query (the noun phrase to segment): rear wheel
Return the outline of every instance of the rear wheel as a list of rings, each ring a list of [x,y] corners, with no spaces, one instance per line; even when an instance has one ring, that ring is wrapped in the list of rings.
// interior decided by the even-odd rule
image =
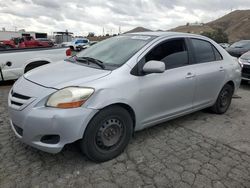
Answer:
[[[230,84],[226,84],[222,89],[220,92],[215,104],[211,107],[211,109],[214,113],[221,114],[225,113],[228,109],[231,103],[232,98],[234,90],[232,86]]]
[[[131,117],[128,111],[122,107],[116,106],[112,106],[104,109],[99,112],[91,121],[87,127],[84,134],[83,138],[80,142],[81,149],[89,159],[97,162],[101,162],[109,160],[117,156],[122,153],[128,144],[133,132],[133,122]]]

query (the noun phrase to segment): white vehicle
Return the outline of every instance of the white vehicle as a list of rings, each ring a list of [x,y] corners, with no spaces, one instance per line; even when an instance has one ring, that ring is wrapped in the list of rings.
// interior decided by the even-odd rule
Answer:
[[[51,63],[54,63],[60,60],[64,60],[67,56],[66,57],[66,52],[67,48],[36,48],[34,49],[13,49],[4,51],[0,51],[0,81],[13,80],[17,79],[25,73],[29,71],[30,70],[43,65]]]
[[[63,48],[64,47],[71,47],[75,50],[80,50],[89,44],[89,40],[86,38],[76,38],[70,42],[65,42],[61,44]]]

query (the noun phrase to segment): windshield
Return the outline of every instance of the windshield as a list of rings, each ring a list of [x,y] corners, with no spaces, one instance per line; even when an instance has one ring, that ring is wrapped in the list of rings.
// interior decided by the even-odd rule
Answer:
[[[123,36],[119,36],[110,38],[96,44],[79,53],[76,57],[89,57],[94,58],[101,61],[106,65],[114,66],[118,67],[125,63],[137,52],[144,46],[149,42],[153,40],[155,38],[151,36],[124,35]]]
[[[240,41],[235,43],[231,45],[231,47],[238,48],[245,48],[243,47],[247,48],[250,48],[250,39],[249,41],[247,40],[245,41]]]

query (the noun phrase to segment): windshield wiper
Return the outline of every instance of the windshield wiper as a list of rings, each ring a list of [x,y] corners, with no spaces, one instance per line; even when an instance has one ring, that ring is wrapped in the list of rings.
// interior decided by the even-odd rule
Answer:
[[[84,62],[85,64],[85,61],[88,65],[90,62],[95,64],[102,68],[103,69],[105,69],[105,66],[103,62],[97,59],[89,57],[76,57],[75,60],[80,62]]]

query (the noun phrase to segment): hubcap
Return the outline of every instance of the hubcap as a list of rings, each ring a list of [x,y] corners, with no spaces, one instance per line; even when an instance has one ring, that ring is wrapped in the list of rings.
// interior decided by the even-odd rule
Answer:
[[[120,141],[123,131],[123,126],[120,120],[113,118],[114,119],[109,119],[104,122],[100,128],[97,133],[96,141],[97,145],[101,148],[109,148],[115,145]]]
[[[220,99],[221,103],[220,101],[221,107],[226,107],[228,105],[230,98],[229,99],[230,95],[230,92],[228,90],[224,90],[221,94]]]

